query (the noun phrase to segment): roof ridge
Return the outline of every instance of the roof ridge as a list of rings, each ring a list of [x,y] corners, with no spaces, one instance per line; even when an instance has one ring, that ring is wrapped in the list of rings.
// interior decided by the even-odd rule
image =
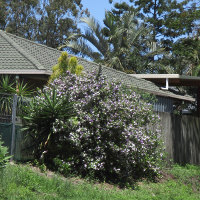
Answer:
[[[38,43],[35,41],[30,40],[22,37],[21,36],[17,36],[17,35],[6,32],[6,31],[0,30],[1,32],[5,32],[4,34],[7,34],[13,36],[11,37],[15,37],[21,40],[24,40],[30,43],[34,44],[38,46],[44,47],[51,50],[61,53],[61,52],[65,52],[63,51],[61,51],[57,49],[50,47],[47,46],[43,44]],[[97,66],[99,66],[99,63],[98,63],[84,59],[84,58],[71,54],[67,52],[69,56],[74,56],[81,60],[82,60],[89,63],[93,64]],[[115,71],[119,71],[114,69],[108,67],[110,69]],[[108,68],[104,65],[102,65],[102,66]],[[122,73],[124,73],[123,71]]]
[[[61,53],[61,52],[65,52],[63,51],[61,51],[57,49],[47,46],[43,44],[38,43],[35,41],[24,38],[20,36],[18,36],[14,34],[9,33],[5,31],[0,30],[1,31],[6,33],[4,34],[7,34],[17,38],[21,40],[24,40],[30,43],[32,43],[38,46],[44,47],[51,50]],[[81,60],[85,61],[86,62],[94,64],[98,66],[99,66],[99,63],[96,63],[92,61],[87,60],[81,57],[71,54],[67,52],[69,56],[74,56]],[[105,67],[107,66],[102,65]],[[110,69],[112,69],[111,67]],[[115,70],[114,68],[113,70]]]
[[[17,38],[21,40],[24,40],[30,43],[32,43],[36,45],[44,47],[58,52],[62,52],[63,51],[59,51],[59,50],[48,46],[43,44],[38,43],[35,41],[24,38],[20,36],[18,36],[14,34],[9,33],[5,31],[2,32],[6,32],[6,34],[10,35]],[[70,55],[72,55],[71,53]]]
[[[6,32],[5,34],[5,31],[0,30],[0,33],[4,39],[8,42],[20,53],[26,58],[34,65],[35,65],[38,70],[46,70],[35,58],[30,55],[25,52],[27,51],[22,50],[24,49],[19,46],[21,45],[19,45],[9,37],[8,37]]]
[[[12,70],[6,69],[8,70],[1,70],[0,68],[0,74],[20,74],[18,75],[23,74],[39,74],[50,75],[53,74],[49,71],[45,70],[23,70],[19,69],[21,70],[15,70],[17,69]]]

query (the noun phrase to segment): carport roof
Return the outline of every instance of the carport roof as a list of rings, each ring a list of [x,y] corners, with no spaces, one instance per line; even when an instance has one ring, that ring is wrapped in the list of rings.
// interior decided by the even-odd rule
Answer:
[[[165,85],[166,79],[170,80],[169,81],[169,86],[193,86],[200,87],[200,77],[195,76],[191,76],[175,74],[132,74],[130,75],[137,78],[141,78],[147,80],[148,80],[155,83],[159,85]]]

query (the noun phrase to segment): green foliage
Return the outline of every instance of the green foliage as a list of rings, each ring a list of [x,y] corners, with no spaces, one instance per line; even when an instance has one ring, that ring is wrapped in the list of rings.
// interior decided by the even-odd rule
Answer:
[[[136,11],[138,19],[142,20],[146,26],[151,27],[150,31],[152,36],[151,39],[152,49],[159,50],[156,48],[160,47],[165,49],[165,51],[158,51],[156,58],[154,54],[148,56],[151,62],[147,63],[148,69],[145,73],[182,73],[190,71],[196,71],[195,69],[198,65],[193,64],[198,60],[194,60],[198,53],[198,49],[192,44],[188,47],[188,41],[194,39],[198,40],[199,34],[199,28],[198,30],[199,22],[200,10],[198,5],[198,1],[189,1],[191,0],[182,1],[168,0],[170,1],[160,0],[130,0],[128,4],[123,1],[119,3],[115,1],[109,1],[114,4],[114,8],[111,12],[116,16],[117,21],[128,12],[132,10]],[[178,41],[178,43],[183,43],[178,46],[178,53],[174,43]],[[134,65],[140,64],[139,59],[136,59],[136,63]],[[144,73],[141,69],[136,73]],[[182,41],[178,39],[182,38]],[[135,59],[134,55],[132,59]],[[138,55],[139,58],[142,56]],[[193,68],[191,70],[188,68]]]
[[[4,171],[0,179],[1,180],[0,187],[0,199],[29,199],[33,200],[42,199],[40,200],[47,199],[67,199],[67,195],[64,192],[68,186],[70,186],[69,182],[66,183],[59,178],[55,177],[50,179],[44,176],[42,176],[37,173],[33,171],[28,167],[19,166],[13,165],[9,165]]]
[[[6,7],[6,1],[4,0],[0,0],[0,8],[1,6],[0,13],[0,29],[3,30],[5,29],[6,23],[7,14],[8,14]]]
[[[45,45],[55,48],[64,43],[65,39],[69,37],[70,34],[79,32],[79,29],[77,27],[77,22],[80,16],[84,15],[86,12],[83,8],[81,1],[82,0],[53,0],[55,1],[49,0],[40,0],[40,3],[38,4],[39,8],[39,12],[40,18],[37,22],[37,28],[38,32],[36,31],[37,35],[36,36],[36,40]]]
[[[80,75],[82,73],[83,67],[82,65],[78,65],[78,62],[76,57],[70,57],[69,59],[67,52],[62,52],[62,54],[59,58],[58,60],[58,64],[53,67],[53,72],[51,76],[50,77],[49,82],[53,82],[52,81],[60,76],[65,76],[66,72],[66,71],[70,71],[73,74]]]
[[[37,97],[33,98],[29,104],[23,108],[22,118],[24,123],[24,130],[27,135],[27,137],[31,137],[33,141],[32,143],[34,151],[35,156],[38,160],[40,158],[42,163],[44,162],[44,158],[48,160],[52,157],[52,160],[60,151],[62,145],[67,148],[65,142],[62,138],[62,134],[56,134],[55,123],[59,123],[60,120],[67,122],[74,114],[73,111],[72,103],[70,103],[68,98],[65,98],[58,93],[55,88],[51,90],[53,91],[48,91],[40,92]]]
[[[16,91],[15,86],[15,82],[11,80],[12,79],[8,76],[1,76],[0,81],[0,94],[1,92],[0,99],[0,110],[2,114],[5,113],[3,114],[8,114],[8,116],[11,112],[12,110],[13,99],[13,95],[10,94],[14,94]]]
[[[62,160],[58,158],[54,158],[53,160],[55,168],[54,169],[60,173],[65,176],[69,176],[71,174],[72,170],[70,165],[63,160]]]
[[[0,93],[3,93],[12,94],[16,92],[15,81],[10,79],[12,78],[11,77],[7,75],[5,76],[1,75],[0,82]]]
[[[24,83],[22,79],[21,83],[20,80],[17,84],[16,94],[21,97],[30,97],[33,93],[34,92],[28,84],[29,83]]]
[[[175,178],[179,179],[187,184],[192,184],[192,181],[194,181],[198,184],[199,184],[198,186],[200,187],[200,167],[198,166],[187,164],[185,166],[181,166],[177,164],[175,164],[175,166],[174,164],[170,170],[170,173],[174,175],[172,176],[175,176]],[[200,189],[199,187],[199,191],[200,193]]]
[[[138,11],[138,16],[147,23],[151,25],[153,28],[152,32],[154,41],[159,41],[159,40],[163,41],[165,45],[171,45],[173,42],[173,38],[177,38],[186,34],[188,35],[193,32],[197,31],[194,29],[200,14],[200,12],[197,1],[193,1],[187,0],[183,1],[167,0],[169,1],[161,0],[129,0],[130,4],[126,4],[125,2],[117,3],[116,1],[112,1],[109,3],[114,3],[115,8],[112,12],[118,15],[120,15],[129,10],[133,9]]]
[[[4,146],[3,147],[3,143],[0,137],[0,171],[3,167],[4,169],[7,164],[8,164],[10,157],[9,155],[8,157],[8,148]]]
[[[176,41],[172,46],[172,52],[174,53],[165,54],[165,56],[160,60],[159,61],[159,71],[162,73],[173,73],[183,75],[189,75],[198,76],[199,74],[200,56],[199,51],[200,53],[200,43],[199,39],[189,38],[184,38]]]
[[[20,81],[16,81],[13,79],[8,75],[3,76],[3,74],[0,78],[0,93],[7,94],[17,94],[19,96],[24,97],[31,96],[33,92],[33,90],[31,90],[27,83],[24,83],[23,79],[20,83]]]
[[[39,0],[32,0],[28,1],[24,0],[7,0],[6,2],[5,0],[6,5],[5,7],[7,12],[6,15],[7,13],[5,20],[6,23],[4,29],[8,32],[13,33],[19,36],[22,36],[26,38],[31,39],[35,38],[36,32],[37,23],[36,14],[37,13],[36,11]]]
[[[88,25],[88,29],[89,30],[85,31],[85,34],[72,34],[67,40],[65,44],[60,47],[61,49],[67,47],[72,48],[70,49],[75,50],[76,54],[77,52],[81,54],[81,55],[85,55],[92,59],[96,61],[98,61],[102,60],[102,57],[108,57],[109,49],[110,48],[108,42],[105,37],[101,31],[101,27],[100,25],[94,18],[90,17],[83,17],[85,18],[81,18],[80,21],[87,24]],[[90,41],[88,42],[93,45],[97,50],[98,51],[91,49],[93,48],[89,45],[88,45],[86,41]]]

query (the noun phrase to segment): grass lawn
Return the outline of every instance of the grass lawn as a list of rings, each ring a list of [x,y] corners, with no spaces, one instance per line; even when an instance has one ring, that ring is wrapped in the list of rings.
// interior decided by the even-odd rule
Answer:
[[[182,167],[177,165],[170,169],[163,171],[163,177],[156,183],[139,182],[136,190],[126,189],[122,190],[109,184],[98,184],[90,183],[84,180],[78,179],[67,179],[51,173],[42,174],[31,167],[19,165],[8,165],[4,170],[0,172],[0,200],[13,200],[17,199],[24,200],[92,200],[127,200],[131,199],[146,200],[191,200],[200,199],[200,167],[189,165]]]

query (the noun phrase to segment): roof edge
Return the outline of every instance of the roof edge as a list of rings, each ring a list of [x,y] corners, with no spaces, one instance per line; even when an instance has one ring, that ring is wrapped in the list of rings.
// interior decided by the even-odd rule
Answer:
[[[164,93],[153,91],[152,91],[145,89],[141,89],[144,91],[149,93],[150,92],[154,95],[167,97],[171,97],[171,98],[187,101],[194,102],[197,100],[195,98],[186,96],[178,95],[172,93],[168,94],[170,93]]]
[[[17,75],[15,74],[21,75],[25,74],[30,75],[36,74],[41,75],[46,75],[50,76],[52,73],[52,72],[45,70],[0,70],[0,74],[4,74]]]
[[[188,80],[196,80],[200,81],[200,77],[194,76],[183,75],[175,74],[128,74],[131,76],[136,78],[145,79],[167,79],[165,78],[173,79]]]

